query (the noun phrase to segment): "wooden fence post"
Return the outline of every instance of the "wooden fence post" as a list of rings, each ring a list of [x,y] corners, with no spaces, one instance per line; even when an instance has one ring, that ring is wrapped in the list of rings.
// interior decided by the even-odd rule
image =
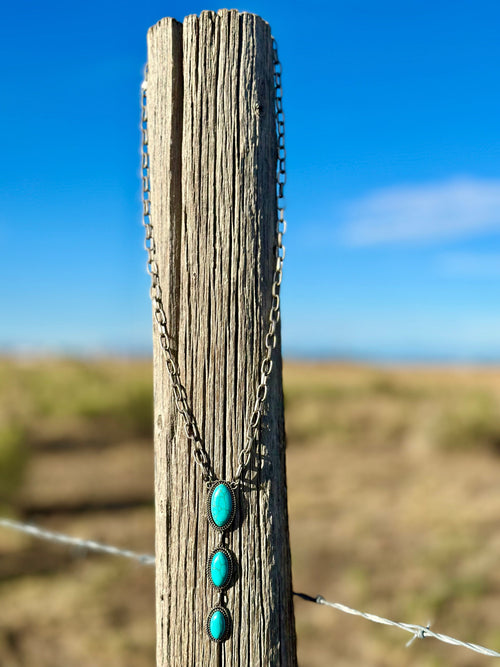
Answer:
[[[182,24],[170,18],[163,19],[148,31],[148,128],[151,180],[151,215],[171,343],[177,353],[181,379],[214,469],[220,479],[230,479],[236,470],[250,409],[255,399],[271,302],[276,216],[276,141],[274,111],[273,54],[270,26],[257,15],[223,10],[187,17]],[[259,443],[238,498],[242,510],[228,541],[237,561],[237,575],[227,594],[227,605],[232,621],[232,636],[223,644],[212,643],[205,630],[207,616],[220,599],[208,581],[205,570],[208,555],[219,540],[206,518],[207,488],[192,456],[174,400],[171,383],[154,328],[157,621],[157,667],[212,666],[245,667],[296,666],[296,653],[287,511],[281,357],[279,332]]]

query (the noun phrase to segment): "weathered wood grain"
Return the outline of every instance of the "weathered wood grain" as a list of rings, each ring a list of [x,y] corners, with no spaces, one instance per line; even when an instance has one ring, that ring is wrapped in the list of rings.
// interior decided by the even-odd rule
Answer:
[[[269,25],[255,15],[223,10],[187,17],[182,25],[171,19],[163,19],[148,32],[148,122],[151,169],[152,221],[159,251],[158,262],[170,332],[178,357],[181,377],[213,467],[219,479],[230,479],[236,470],[250,408],[258,381],[270,306],[276,207],[275,180],[276,142],[274,120],[273,57]],[[296,666],[296,655],[288,529],[285,464],[285,443],[280,348],[276,348],[260,441],[238,499],[241,509],[227,544],[236,556],[238,577],[226,595],[233,626],[231,638],[220,647],[210,641],[205,632],[206,617],[220,597],[211,588],[205,574],[207,556],[220,540],[206,520],[206,488],[188,445],[180,416],[176,413],[169,379],[156,335],[154,339],[157,598],[157,665],[161,667],[226,665],[233,667]]]

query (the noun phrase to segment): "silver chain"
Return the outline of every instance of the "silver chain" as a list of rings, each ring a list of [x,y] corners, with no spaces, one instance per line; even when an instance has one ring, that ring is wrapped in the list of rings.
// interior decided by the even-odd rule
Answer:
[[[260,369],[260,382],[256,390],[255,400],[245,433],[245,445],[238,455],[238,467],[232,481],[234,485],[240,481],[250,461],[254,445],[258,437],[260,424],[268,388],[268,380],[273,366],[272,354],[277,342],[276,331],[280,316],[280,290],[285,249],[283,242],[283,236],[286,230],[284,189],[286,177],[285,122],[282,97],[282,67],[278,57],[277,44],[273,37],[275,110],[277,141],[276,194],[277,198],[275,261],[272,288],[272,300],[269,315],[269,327],[264,341],[265,353]],[[169,342],[166,313],[164,308],[151,215],[150,160],[148,148],[147,104],[147,65],[142,86],[142,117],[141,121],[142,141],[143,224],[145,228],[145,248],[147,252],[147,266],[151,279],[150,295],[152,300],[154,316],[158,330],[160,344],[171,381],[177,411],[181,415],[186,438],[192,443],[195,462],[202,470],[204,480],[210,483],[216,479],[196,423],[188,402],[187,392],[181,381],[178,363]]]

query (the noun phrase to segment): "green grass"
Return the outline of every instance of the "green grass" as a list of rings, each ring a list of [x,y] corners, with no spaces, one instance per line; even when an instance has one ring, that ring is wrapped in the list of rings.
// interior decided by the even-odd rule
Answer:
[[[500,406],[495,396],[485,391],[466,391],[456,396],[450,404],[443,406],[436,425],[436,440],[439,447],[451,450],[463,450],[481,448],[486,448],[500,454]]]
[[[12,422],[0,426],[0,506],[8,506],[19,489],[24,478],[28,456],[26,444],[26,434],[23,427]]]
[[[38,448],[60,442],[75,446],[79,443],[97,442],[104,446],[126,439],[153,439],[153,405],[152,370],[150,361],[85,361],[69,359],[54,359],[21,361],[0,358],[0,503],[8,505],[15,497],[23,481],[30,454]]]
[[[42,434],[55,425],[68,428],[95,424],[95,430],[104,429],[104,434],[107,438],[138,437],[151,437],[153,408],[152,371],[150,362],[55,360],[34,361],[26,363],[5,359],[0,361],[0,429],[14,422],[26,429],[32,443]]]

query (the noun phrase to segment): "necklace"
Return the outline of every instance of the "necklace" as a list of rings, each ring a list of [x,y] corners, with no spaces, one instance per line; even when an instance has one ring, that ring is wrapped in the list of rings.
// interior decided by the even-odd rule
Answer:
[[[244,445],[238,456],[238,465],[235,475],[229,480],[219,480],[214,470],[188,401],[187,392],[181,381],[178,362],[170,346],[158,264],[156,258],[153,222],[151,218],[150,163],[148,146],[147,91],[147,65],[142,86],[142,166],[143,222],[145,229],[145,245],[148,271],[151,277],[150,293],[159,341],[169,376],[177,410],[181,417],[186,438],[191,443],[193,457],[202,474],[202,478],[207,487],[207,516],[210,526],[220,535],[219,543],[209,556],[207,562],[207,577],[213,587],[220,592],[220,602],[208,614],[206,624],[207,633],[211,640],[219,643],[227,640],[231,633],[231,618],[224,603],[226,590],[231,585],[235,566],[234,556],[226,546],[226,534],[231,527],[237,510],[236,490],[241,490],[241,484],[259,435],[260,424],[268,388],[268,380],[273,367],[272,354],[276,346],[276,329],[280,316],[280,288],[282,280],[282,269],[285,252],[283,236],[286,231],[284,189],[286,178],[285,124],[282,100],[281,65],[279,60],[276,42],[273,38],[273,65],[275,116],[277,143],[276,193],[277,203],[275,262],[271,292],[272,296],[269,318],[269,326],[264,340],[265,352],[260,368],[260,382],[256,389],[252,411],[245,429]]]

